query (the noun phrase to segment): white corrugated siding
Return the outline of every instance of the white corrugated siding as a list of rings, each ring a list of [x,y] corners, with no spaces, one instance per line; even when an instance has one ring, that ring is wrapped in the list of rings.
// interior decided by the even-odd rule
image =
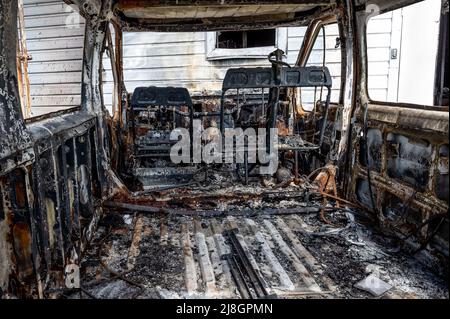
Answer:
[[[187,87],[192,93],[207,90],[220,90],[225,73],[228,68],[236,67],[271,66],[267,59],[240,59],[206,60],[206,33],[168,33],[140,32],[140,33],[124,33],[124,77],[127,90],[131,93],[137,86],[178,86]],[[370,74],[374,79],[371,83],[375,83],[385,77],[382,92],[386,91],[387,81],[386,77],[387,73],[389,57],[390,25],[380,21],[378,29],[369,33],[368,38],[368,48],[374,57]],[[332,101],[338,102],[340,81],[340,65],[341,59],[340,48],[335,48],[338,31],[337,25],[326,26],[326,65],[330,70],[333,80]],[[287,62],[294,65],[302,43],[306,27],[288,28],[287,55]],[[109,63],[105,62],[106,75],[105,80],[105,104],[109,107],[111,103],[112,78]],[[314,47],[308,65],[322,65],[322,41],[318,41]]]
[[[29,74],[32,112],[33,116],[80,105],[81,87],[81,76],[84,32],[85,28],[83,18],[62,1],[36,0],[24,0],[24,9],[27,44],[28,51],[32,58],[29,62]]]
[[[227,68],[240,67],[271,66],[267,59],[242,59],[208,60],[206,56],[206,33],[168,33],[141,32],[137,33],[124,33],[124,77],[127,90],[131,93],[137,86],[178,86],[187,87],[193,94],[205,90],[220,90]],[[295,63],[303,38],[306,27],[288,28],[288,36],[287,59],[288,63]],[[337,34],[337,27],[335,32],[327,35],[327,42],[332,43],[328,49],[330,62],[329,66],[332,72],[334,81],[338,84],[340,71],[339,64],[340,60],[339,49],[334,49],[335,41]],[[104,85],[105,103],[109,107],[111,103],[112,78],[109,62],[104,62],[106,74]],[[313,56],[319,53],[315,52]]]
[[[392,12],[391,12],[375,17],[369,20],[367,31],[368,35],[367,40],[367,53],[369,65],[368,70],[368,88],[370,96],[373,100],[383,101],[387,101],[389,85],[389,69],[391,61],[390,57],[392,28],[392,20],[393,16]],[[392,43],[393,47],[397,47],[398,43]]]
[[[82,56],[84,29],[84,20],[62,1],[40,0],[24,0],[26,32],[28,49],[33,58],[29,67],[33,116],[56,110],[80,105]],[[179,86],[186,87],[193,93],[209,90],[220,90],[226,70],[231,67],[270,66],[267,59],[244,59],[206,60],[206,33],[167,33],[141,32],[141,33],[124,33],[124,76],[127,89],[130,93],[138,86]],[[391,31],[391,18],[385,15],[381,18],[375,18],[369,27],[368,46],[370,60],[369,81],[371,96],[380,100],[386,100],[389,70]],[[337,26],[328,26],[326,30],[326,64],[330,69],[333,79],[332,100],[337,101],[339,92],[340,78],[340,49],[334,49],[338,33]],[[287,63],[294,63],[303,40],[305,27],[287,29]],[[109,61],[105,61],[104,96],[107,107],[111,107],[112,78]],[[317,41],[308,64],[312,65],[320,65],[322,60],[322,41]]]

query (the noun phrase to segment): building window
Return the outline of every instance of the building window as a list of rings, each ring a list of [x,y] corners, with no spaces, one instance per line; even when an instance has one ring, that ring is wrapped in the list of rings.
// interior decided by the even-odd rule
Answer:
[[[265,30],[242,31],[237,31],[217,32],[216,48],[226,48],[230,49],[241,48],[251,48],[256,47],[275,46],[276,42],[276,34],[275,29],[263,29]]]
[[[370,100],[395,103],[408,103],[426,105],[433,105],[434,99],[435,73],[439,39],[439,25],[441,9],[441,1],[431,0],[421,2],[379,15],[370,19],[367,26],[368,89]]]
[[[244,58],[248,59],[257,58],[266,58],[269,53],[278,48],[286,52],[287,46],[287,28],[280,28],[276,29],[269,29],[242,31],[210,32],[206,32],[207,59],[214,60]]]

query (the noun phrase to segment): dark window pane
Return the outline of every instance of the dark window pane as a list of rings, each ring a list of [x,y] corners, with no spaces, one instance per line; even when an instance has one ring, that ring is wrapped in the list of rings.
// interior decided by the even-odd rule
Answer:
[[[247,47],[253,47],[274,46],[275,44],[275,29],[271,29],[267,30],[261,30],[247,31]]]
[[[217,48],[227,48],[231,49],[236,48],[250,48],[254,47],[275,46],[276,33],[276,29],[268,29],[264,30],[244,31],[236,31],[218,32],[217,41]]]
[[[217,45],[218,48],[243,48],[243,33],[239,31],[231,31],[227,32],[218,32],[218,36]]]

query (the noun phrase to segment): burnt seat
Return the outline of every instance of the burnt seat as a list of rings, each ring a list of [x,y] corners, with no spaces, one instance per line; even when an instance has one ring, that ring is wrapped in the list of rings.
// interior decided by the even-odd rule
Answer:
[[[131,118],[134,136],[135,157],[168,157],[170,154],[170,147],[175,141],[170,141],[170,133],[173,129],[183,127],[188,128],[192,131],[193,123],[193,104],[189,93],[186,88],[174,87],[159,87],[152,86],[148,87],[138,87],[134,90],[131,101]]]

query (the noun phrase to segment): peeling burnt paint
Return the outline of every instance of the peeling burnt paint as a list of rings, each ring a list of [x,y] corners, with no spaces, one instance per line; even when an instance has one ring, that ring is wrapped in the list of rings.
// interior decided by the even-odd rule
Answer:
[[[7,198],[11,208],[2,210],[6,219],[2,223],[9,221],[9,227],[1,235],[7,237],[13,252],[11,261],[15,267],[8,266],[20,278],[19,282],[23,282],[36,289],[48,289],[52,287],[44,287],[41,279],[31,276],[43,273],[45,280],[58,280],[55,271],[61,271],[67,263],[80,262],[72,256],[79,256],[87,238],[87,230],[90,226],[94,213],[94,203],[92,173],[91,167],[97,167],[98,158],[94,155],[98,146],[90,143],[95,141],[96,121],[93,115],[80,114],[68,114],[61,118],[47,120],[30,124],[28,128],[35,142],[36,162],[26,170],[16,169],[6,176],[2,188],[2,202],[5,207]],[[11,253],[1,250],[6,264]],[[2,287],[8,287],[8,280],[2,278]]]
[[[10,163],[1,163],[0,168],[0,173],[9,170],[13,163],[21,163],[24,161],[29,160],[32,155],[26,155],[25,152],[29,152],[29,148],[31,144],[31,139],[27,132],[23,123],[20,108],[16,108],[19,103],[18,94],[17,68],[16,67],[15,50],[10,49],[16,47],[17,43],[17,18],[17,3],[14,1],[1,1],[0,4],[0,161],[10,157]]]

